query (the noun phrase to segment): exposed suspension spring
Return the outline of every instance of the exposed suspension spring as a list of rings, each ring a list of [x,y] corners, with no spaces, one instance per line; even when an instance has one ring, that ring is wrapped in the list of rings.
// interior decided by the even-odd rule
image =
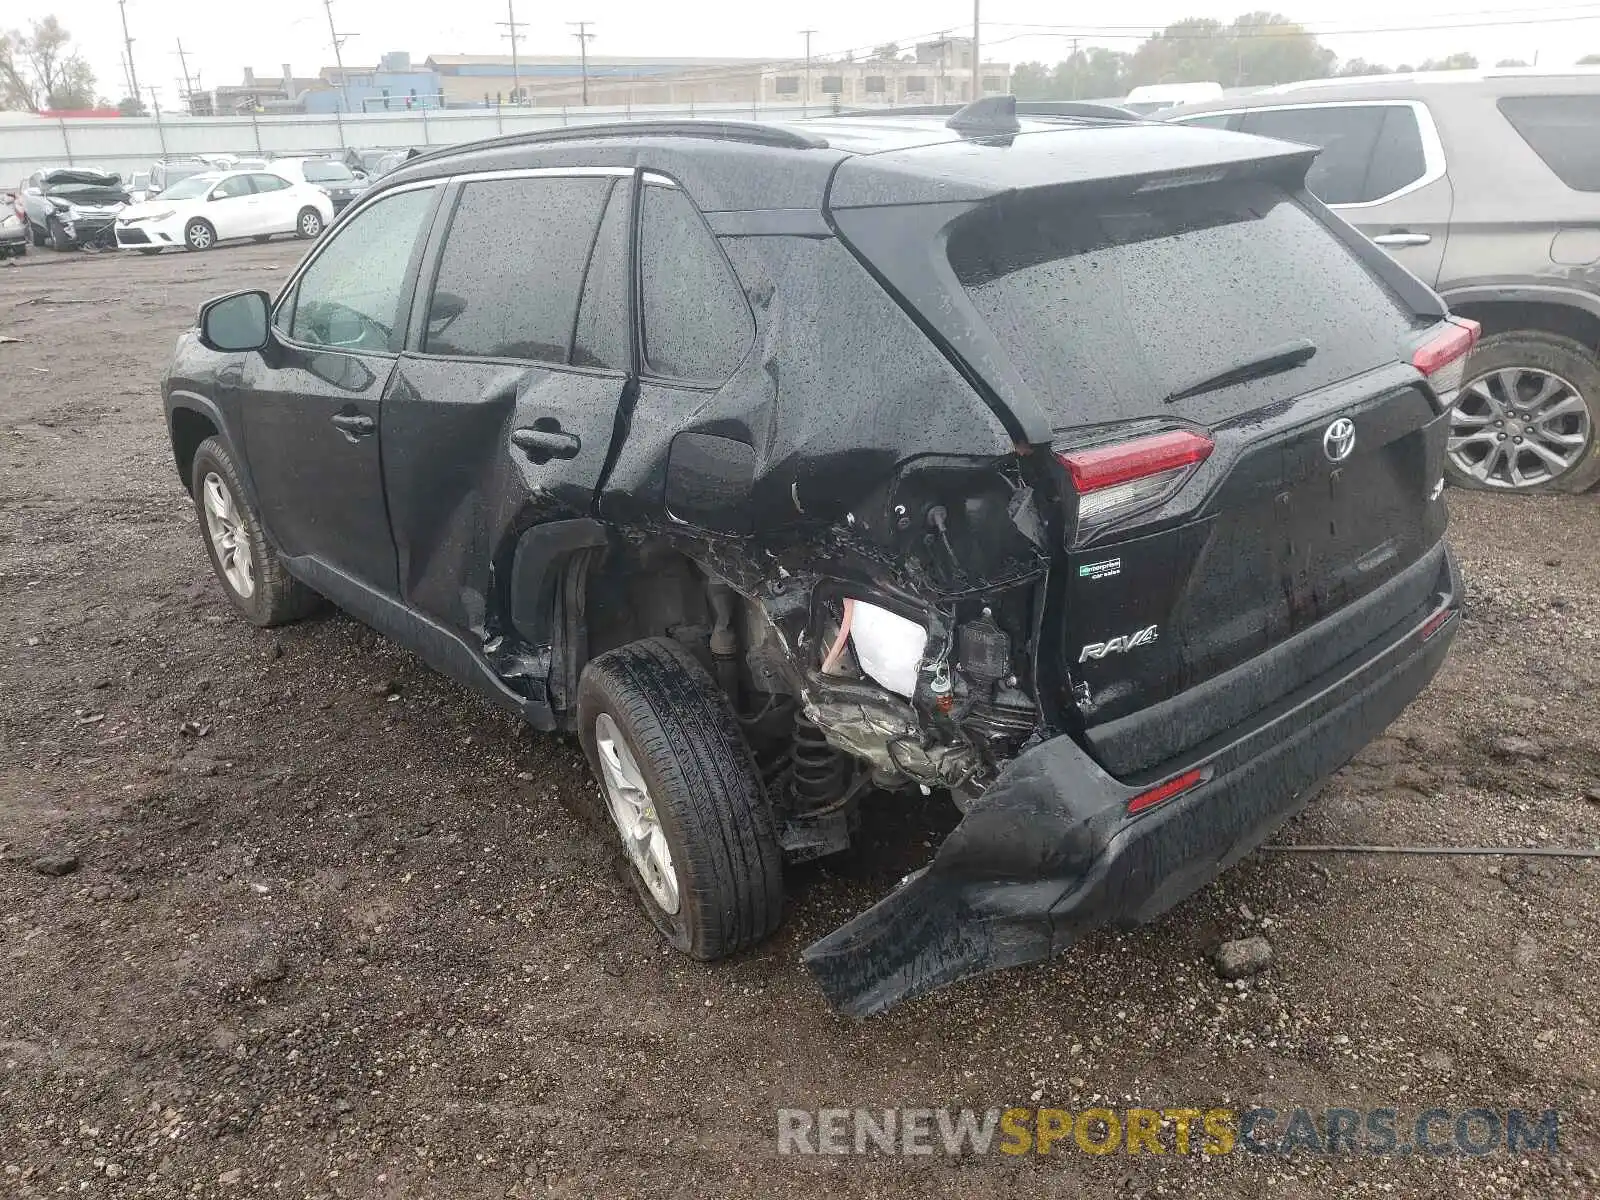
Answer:
[[[797,816],[827,807],[840,799],[844,793],[849,774],[847,757],[828,743],[821,729],[806,716],[803,709],[796,709],[790,757],[792,795]]]

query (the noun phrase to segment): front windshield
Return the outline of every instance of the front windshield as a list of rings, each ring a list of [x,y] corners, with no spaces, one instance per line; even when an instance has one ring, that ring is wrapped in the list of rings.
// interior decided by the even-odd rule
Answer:
[[[348,167],[341,163],[329,161],[309,161],[304,164],[304,177],[307,182],[345,182],[353,180],[354,176]]]
[[[160,198],[173,200],[197,198],[205,195],[217,180],[219,176],[196,174],[188,176],[166,188],[161,194]]]

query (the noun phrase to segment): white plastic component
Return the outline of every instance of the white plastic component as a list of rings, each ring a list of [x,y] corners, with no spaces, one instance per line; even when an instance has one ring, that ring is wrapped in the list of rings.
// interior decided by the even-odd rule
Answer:
[[[899,615],[857,599],[854,605],[851,637],[857,659],[864,673],[886,689],[908,698],[914,693],[918,670],[926,647],[927,635],[923,627]]]

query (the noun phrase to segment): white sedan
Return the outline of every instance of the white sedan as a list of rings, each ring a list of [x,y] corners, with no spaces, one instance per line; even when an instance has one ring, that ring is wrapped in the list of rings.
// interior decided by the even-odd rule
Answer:
[[[292,233],[308,239],[317,237],[334,216],[334,204],[323,190],[305,183],[297,183],[267,170],[207,172],[182,179],[154,198],[124,208],[117,216],[115,230],[118,247],[153,254],[171,246],[206,251],[222,241],[249,236],[261,242],[275,234]]]

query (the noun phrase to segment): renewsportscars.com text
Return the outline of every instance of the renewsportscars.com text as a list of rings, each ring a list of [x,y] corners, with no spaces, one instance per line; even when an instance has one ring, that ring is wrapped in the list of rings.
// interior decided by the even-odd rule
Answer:
[[[779,1154],[859,1155],[874,1154],[926,1155],[1175,1154],[1227,1155],[1233,1153],[1351,1155],[1481,1155],[1559,1150],[1559,1116],[1557,1110],[1429,1109],[1411,1114],[1393,1108],[1245,1109],[1182,1107],[1071,1110],[1047,1107],[1015,1107],[1003,1109],[840,1108],[776,1110]]]

